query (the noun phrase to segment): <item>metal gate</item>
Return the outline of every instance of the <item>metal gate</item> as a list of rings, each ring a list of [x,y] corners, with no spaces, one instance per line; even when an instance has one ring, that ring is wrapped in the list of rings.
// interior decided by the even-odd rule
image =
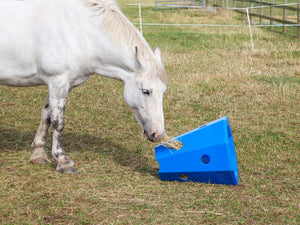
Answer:
[[[183,0],[179,1],[173,0],[156,0],[156,10],[159,9],[168,9],[185,8],[205,8],[206,3],[204,2],[207,0]]]

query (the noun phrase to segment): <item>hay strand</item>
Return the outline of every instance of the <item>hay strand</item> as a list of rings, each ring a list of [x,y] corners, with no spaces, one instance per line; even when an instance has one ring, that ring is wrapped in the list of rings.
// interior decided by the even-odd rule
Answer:
[[[177,140],[173,140],[167,135],[165,133],[160,143],[158,143],[170,149],[173,149],[178,150],[182,148],[183,147],[183,143]],[[143,133],[142,135],[142,139],[144,140],[148,140],[147,135]]]
[[[183,143],[177,140],[173,140],[168,136],[165,134],[161,142],[162,142],[161,144],[168,148],[174,149],[177,150],[181,149],[183,147]]]

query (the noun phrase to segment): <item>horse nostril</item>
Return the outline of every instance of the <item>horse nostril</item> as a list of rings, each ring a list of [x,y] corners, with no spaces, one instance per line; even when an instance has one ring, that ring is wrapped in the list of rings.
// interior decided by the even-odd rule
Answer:
[[[151,133],[150,137],[153,141],[156,137],[156,133],[154,131],[153,133]]]

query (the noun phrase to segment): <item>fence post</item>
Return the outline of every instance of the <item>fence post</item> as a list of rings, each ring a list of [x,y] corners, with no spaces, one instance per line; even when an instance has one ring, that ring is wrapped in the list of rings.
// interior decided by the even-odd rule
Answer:
[[[264,6],[263,8],[264,4],[263,5],[264,1],[265,0],[261,0],[261,7],[262,5],[260,12],[260,17],[261,15],[259,23],[261,26],[263,24],[263,20],[262,16],[264,16]]]
[[[253,18],[252,13],[253,15],[253,2],[254,1],[250,0],[250,22],[252,25]]]
[[[142,22],[141,9],[141,4],[139,4],[139,15],[140,27],[140,31],[143,36],[142,26]]]
[[[287,11],[285,7],[283,9],[283,23],[282,32],[285,33],[286,33],[286,21],[287,17],[286,19],[287,15]],[[285,4],[287,4],[287,0],[285,0],[284,3]]]
[[[251,24],[249,15],[249,11],[247,7],[246,10],[246,11],[248,22],[249,30],[251,42],[251,49],[254,50],[254,47],[252,35]]]
[[[297,15],[297,23],[300,24],[300,0],[298,0],[298,6],[297,10],[298,8]],[[297,37],[300,38],[300,27],[298,24],[297,31]]]
[[[270,27],[272,31],[274,29],[273,24],[273,14],[274,16],[273,10],[274,6],[273,8],[274,0],[271,0],[272,7],[271,5],[270,10],[270,23],[271,27]]]

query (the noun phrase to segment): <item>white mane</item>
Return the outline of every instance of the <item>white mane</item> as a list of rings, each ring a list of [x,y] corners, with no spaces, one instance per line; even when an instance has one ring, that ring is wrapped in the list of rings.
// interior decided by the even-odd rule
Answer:
[[[142,54],[145,59],[151,61],[157,61],[153,65],[155,66],[158,72],[155,74],[165,83],[167,79],[163,66],[160,66],[151,49],[148,44],[139,31],[125,16],[121,11],[117,5],[114,0],[85,0],[87,5],[95,15],[101,17],[101,24],[102,26],[108,34],[111,40],[115,43],[121,48],[124,47],[129,46],[133,54],[136,46]]]

